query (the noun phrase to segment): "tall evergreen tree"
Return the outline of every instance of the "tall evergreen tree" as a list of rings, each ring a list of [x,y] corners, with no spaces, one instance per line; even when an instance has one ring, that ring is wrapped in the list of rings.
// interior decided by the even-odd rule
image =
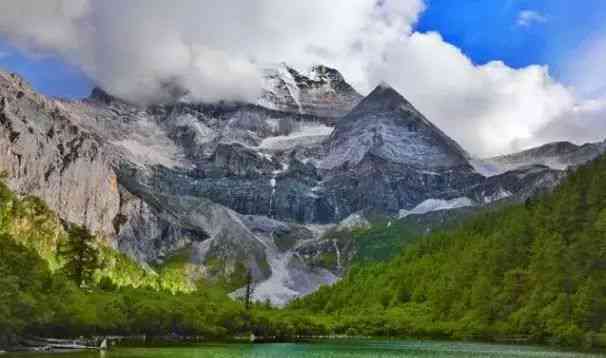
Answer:
[[[59,246],[59,253],[65,261],[64,270],[67,276],[69,277],[80,286],[84,286],[92,281],[94,272],[102,267],[95,241],[95,237],[83,226],[73,224],[68,227],[68,240]]]
[[[248,311],[250,309],[252,301],[252,298],[254,294],[254,282],[251,270],[249,269],[247,273],[246,280],[246,285],[245,298],[244,296],[245,302],[245,307]]]

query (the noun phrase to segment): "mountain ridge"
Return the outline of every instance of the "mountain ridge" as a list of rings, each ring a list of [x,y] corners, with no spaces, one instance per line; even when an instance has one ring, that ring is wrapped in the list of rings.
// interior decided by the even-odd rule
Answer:
[[[476,161],[476,167],[487,175],[495,175],[526,166],[533,165],[544,165],[557,170],[563,170],[583,164],[596,158],[600,155],[606,152],[606,140],[601,142],[586,143],[581,145],[574,144],[566,141],[552,142],[524,150],[520,152],[483,159]]]
[[[324,236],[331,228],[354,215],[379,214],[394,218],[403,210],[412,210],[427,200],[448,201],[459,199],[479,207],[497,200],[523,200],[536,192],[554,187],[566,173],[543,167],[533,167],[486,178],[474,171],[461,147],[432,124],[395,90],[389,91],[386,108],[337,116],[344,108],[360,106],[357,96],[348,97],[351,101],[331,113],[338,117],[263,108],[255,104],[229,103],[210,104],[186,103],[138,107],[116,99],[103,91],[93,91],[91,98],[80,101],[50,99],[36,93],[19,78],[0,72],[0,150],[8,154],[0,159],[0,170],[7,171],[10,188],[20,193],[38,195],[65,220],[83,225],[105,236],[112,245],[141,263],[152,264],[164,261],[185,248],[191,248],[189,260],[210,277],[235,275],[251,269],[255,280],[267,287],[256,299],[282,304],[295,297],[337,280],[355,254],[355,244]],[[391,100],[396,104],[408,103],[405,110],[390,107]],[[338,166],[323,166],[336,155]],[[340,77],[327,70],[316,70],[328,76]],[[348,164],[340,160],[343,152]]]

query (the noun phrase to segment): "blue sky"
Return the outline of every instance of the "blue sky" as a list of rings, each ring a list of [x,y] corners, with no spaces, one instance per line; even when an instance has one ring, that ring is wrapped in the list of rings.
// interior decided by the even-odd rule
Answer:
[[[511,67],[518,68],[533,64],[546,64],[550,66],[551,74],[560,81],[568,85],[570,75],[566,72],[566,64],[575,54],[583,42],[606,29],[603,21],[606,16],[606,1],[598,0],[575,1],[571,0],[426,0],[427,7],[415,29],[422,32],[438,31],[446,41],[458,47],[476,64],[482,64],[492,60],[501,60]],[[58,57],[36,57],[22,53],[0,38],[0,67],[19,73],[29,80],[37,90],[52,96],[75,97],[86,96],[94,84],[76,68],[65,63]],[[532,11],[544,18],[524,26],[519,25],[518,21],[521,11]]]
[[[478,65],[493,60],[502,60],[510,66],[518,68],[532,64],[548,64],[554,76],[563,82],[567,81],[565,65],[585,41],[600,32],[606,31],[606,1],[598,0],[466,0],[462,1],[442,0],[427,0],[428,6],[417,27],[418,31],[438,31],[449,42],[457,46]],[[518,17],[522,11],[534,11],[545,18],[545,22],[535,22],[525,26],[518,25]]]
[[[33,86],[37,90],[47,95],[72,98],[82,97],[88,95],[92,87],[92,83],[78,68],[66,64],[62,59],[55,56],[46,56],[42,57],[24,53],[18,50],[6,42],[0,39],[0,67],[9,71],[18,73],[28,80]]]

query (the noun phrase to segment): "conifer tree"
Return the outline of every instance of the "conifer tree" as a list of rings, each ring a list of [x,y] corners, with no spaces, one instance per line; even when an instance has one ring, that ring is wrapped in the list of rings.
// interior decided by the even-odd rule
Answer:
[[[245,306],[246,310],[249,310],[252,302],[252,298],[254,294],[254,283],[252,273],[250,269],[247,271],[246,281],[245,302]]]
[[[67,276],[80,286],[84,286],[92,280],[95,271],[101,267],[101,263],[95,243],[95,237],[83,226],[73,224],[68,227],[68,239],[59,248],[59,254],[64,258],[65,262],[63,269]]]

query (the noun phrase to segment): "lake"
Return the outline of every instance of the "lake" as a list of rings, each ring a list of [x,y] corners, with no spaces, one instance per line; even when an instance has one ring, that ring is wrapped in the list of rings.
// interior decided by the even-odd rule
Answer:
[[[562,352],[543,347],[487,344],[474,343],[441,342],[419,341],[335,340],[310,343],[241,344],[208,344],[161,348],[116,348],[108,352],[34,353],[4,354],[2,358],[160,358],[230,358],[234,357],[273,358],[329,358],[336,357],[366,358],[375,357],[381,358],[396,357],[493,357],[497,358],[516,357],[606,357],[605,355]]]

